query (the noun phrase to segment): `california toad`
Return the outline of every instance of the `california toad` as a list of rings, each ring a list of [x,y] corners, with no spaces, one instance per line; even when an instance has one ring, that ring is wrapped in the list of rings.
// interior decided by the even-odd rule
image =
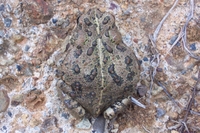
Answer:
[[[138,61],[133,52],[130,48],[125,45],[122,41],[121,35],[117,28],[115,24],[115,20],[114,16],[108,13],[103,13],[98,9],[94,8],[89,10],[88,12],[79,17],[76,27],[69,41],[65,42],[65,50],[58,59],[57,64],[57,75],[60,80],[57,86],[62,92],[62,94],[65,94],[71,97],[75,101],[76,101],[87,111],[91,114],[96,117],[105,110],[111,105],[123,99],[136,92],[135,86],[139,80],[139,68]],[[73,109],[79,106],[71,106],[71,99],[65,99],[64,102],[67,107]]]

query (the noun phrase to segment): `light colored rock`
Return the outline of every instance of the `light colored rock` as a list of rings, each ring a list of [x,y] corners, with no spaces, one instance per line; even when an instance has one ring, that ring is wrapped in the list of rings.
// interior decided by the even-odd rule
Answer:
[[[180,133],[178,131],[174,130],[172,130],[171,133]]]
[[[0,113],[3,112],[5,112],[7,109],[8,108],[10,99],[9,98],[6,91],[4,90],[0,90]]]
[[[91,125],[90,121],[86,118],[83,118],[76,126],[77,128],[82,129],[90,129]]]

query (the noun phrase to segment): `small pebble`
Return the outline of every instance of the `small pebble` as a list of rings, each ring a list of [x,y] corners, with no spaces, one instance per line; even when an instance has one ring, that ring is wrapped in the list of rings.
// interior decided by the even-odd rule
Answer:
[[[113,10],[118,7],[117,6],[115,3],[111,3],[109,9]]]
[[[180,133],[178,131],[174,130],[172,130],[171,133]]]
[[[157,108],[156,110],[157,112],[156,116],[159,118],[163,116],[166,112],[166,111],[161,108]]]
[[[27,67],[25,70],[24,74],[27,76],[32,76],[32,74],[33,74],[31,69]]]
[[[141,85],[137,87],[137,91],[138,95],[142,97],[143,96],[147,93],[147,87],[145,85]]]
[[[189,48],[190,46],[190,50],[195,51],[196,49],[196,45],[197,44],[194,43],[190,44]]]
[[[6,91],[4,90],[0,90],[0,113],[3,112],[5,112],[7,110],[9,103],[10,100],[8,96]]]
[[[21,19],[19,19],[17,20],[18,24],[22,24],[23,20]]]
[[[5,10],[5,7],[2,3],[0,6],[0,12]]]
[[[50,128],[55,127],[56,124],[57,126],[57,122],[58,120],[55,116],[51,116],[53,117],[46,118],[43,122],[41,126],[42,129],[46,130]]]
[[[145,57],[144,56],[143,61],[148,61],[148,59],[149,58]]]
[[[4,43],[2,42],[4,42],[2,38],[0,38],[0,45]]]
[[[30,46],[28,45],[26,45],[24,50],[27,52],[29,50]]]
[[[105,117],[104,119],[103,115],[101,115],[97,117],[93,125],[93,132],[98,133],[104,133],[105,125]]]
[[[62,113],[62,115],[60,115],[66,119],[70,118],[69,117],[69,114],[67,113]]]
[[[16,66],[17,71],[21,71],[22,67],[18,64]]]
[[[0,30],[0,37],[4,37],[4,31],[2,30]]]
[[[9,111],[8,110],[8,114],[11,118],[12,117],[12,113]]]
[[[83,118],[81,122],[80,122],[75,126],[79,129],[90,129],[91,125],[90,121],[88,119],[84,118]]]
[[[39,78],[40,77],[40,73],[38,72],[34,72],[34,76],[35,78]]]
[[[4,26],[6,27],[10,27],[12,22],[13,21],[9,18],[5,18],[4,21]]]
[[[141,17],[140,20],[141,22],[145,22],[146,18],[145,20],[145,17]]]
[[[125,36],[124,35],[122,39],[123,41],[127,46],[131,46],[132,44],[132,39],[131,35],[127,33]]]
[[[52,21],[54,24],[58,21],[57,19],[53,18]]]
[[[6,126],[3,126],[3,129],[6,130],[7,130]]]

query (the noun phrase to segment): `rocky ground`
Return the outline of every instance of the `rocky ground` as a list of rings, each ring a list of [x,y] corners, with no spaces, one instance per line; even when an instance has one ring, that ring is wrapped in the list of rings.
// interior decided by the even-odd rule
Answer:
[[[71,34],[76,24],[78,17],[90,8],[97,7],[102,11],[111,12],[115,17],[117,26],[122,35],[123,42],[132,49],[135,53],[141,64],[141,84],[147,86],[142,89],[147,94],[141,94],[139,101],[145,105],[146,109],[131,105],[112,122],[113,127],[109,132],[130,133],[136,132],[139,133],[174,133],[183,132],[200,133],[200,87],[198,75],[199,71],[200,57],[200,1],[194,0],[194,12],[193,17],[187,25],[186,34],[181,36],[186,36],[186,49],[184,46],[184,39],[179,39],[172,48],[172,46],[181,31],[184,30],[184,26],[191,11],[190,0],[179,0],[178,3],[164,22],[156,39],[149,39],[162,19],[173,5],[175,0],[157,0],[153,1],[149,0],[88,0],[0,0],[0,133],[35,133],[39,132],[66,133],[83,133],[92,132],[92,127],[90,124],[93,120],[85,120],[85,124],[80,127],[75,126],[81,121],[72,116],[62,105],[55,88],[56,81],[54,69],[51,65],[56,54],[59,50],[64,39]],[[151,88],[152,78],[154,82]],[[107,120],[107,124],[112,123]]]

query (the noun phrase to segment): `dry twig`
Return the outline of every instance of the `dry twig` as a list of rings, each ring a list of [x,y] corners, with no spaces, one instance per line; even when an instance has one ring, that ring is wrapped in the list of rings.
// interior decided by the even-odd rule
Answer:
[[[196,93],[197,85],[199,84],[200,80],[200,70],[198,73],[198,80],[193,88],[192,98],[191,98],[187,107],[187,111],[183,121],[182,123],[186,123],[187,118],[189,113],[191,109],[192,104],[193,104]],[[181,133],[184,131],[184,128],[186,124],[183,124],[180,129]]]
[[[200,116],[200,113],[196,112],[192,110],[190,110],[190,113],[196,115]]]
[[[160,61],[160,53],[157,51],[156,46],[156,42],[158,34],[164,22],[174,8],[177,4],[178,2],[178,0],[176,0],[173,5],[163,18],[158,25],[156,29],[153,34],[153,36],[149,36],[150,41],[151,39],[151,44],[153,45],[153,49],[155,50],[153,54],[154,54],[154,56],[151,62],[151,65],[153,68],[151,76],[150,90],[150,94],[151,93],[154,80],[154,78],[156,74],[156,70],[159,65]],[[155,62],[156,62],[156,64],[152,64]]]
[[[187,27],[189,23],[193,17],[194,13],[194,0],[190,0],[190,11],[185,23],[183,27],[182,27],[177,39],[175,40],[173,44],[170,48],[166,55],[168,55],[171,50],[182,37],[182,40],[184,49],[188,52],[191,57],[195,59],[200,60],[200,57],[191,52],[188,48],[186,42],[187,44]]]
[[[153,41],[156,42],[157,37],[160,30],[164,22],[174,8],[177,4],[178,2],[178,0],[176,0],[173,5],[167,13],[163,18],[157,27],[153,35]]]
[[[152,36],[149,36],[150,39],[154,50],[153,55],[154,53],[154,56],[151,62],[151,65],[153,69],[152,71],[150,70],[152,73],[150,74],[151,76],[150,90],[150,94],[152,92],[152,88],[154,80],[155,74],[156,76],[156,71],[159,65],[160,61],[160,55],[156,48],[156,45],[153,40]],[[155,62],[157,62],[154,66],[153,63]]]
[[[190,55],[192,57],[198,60],[200,60],[200,57],[191,52],[187,47],[186,42],[187,44],[187,36],[186,38],[187,32],[186,34],[188,24],[193,17],[194,11],[194,0],[190,0],[190,12],[187,18],[185,25],[183,27],[183,31],[181,31],[185,34],[184,35],[182,38],[184,48]]]
[[[160,86],[164,89],[163,90],[173,103],[179,108],[180,108],[177,103],[167,90],[165,86],[160,82],[159,81],[157,82],[159,85]]]
[[[152,133],[148,130],[142,125],[143,129],[147,132],[150,133]]]

